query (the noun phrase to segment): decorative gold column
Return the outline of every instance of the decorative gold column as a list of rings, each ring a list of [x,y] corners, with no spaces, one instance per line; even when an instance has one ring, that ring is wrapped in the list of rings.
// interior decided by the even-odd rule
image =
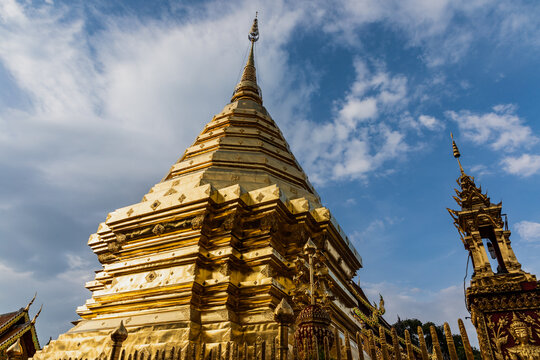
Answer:
[[[435,327],[432,325],[430,327],[430,331],[432,342],[433,351],[436,355],[438,360],[443,360],[442,353],[438,337],[436,331]]]
[[[415,357],[413,351],[410,334],[408,330],[406,328],[405,330],[405,338],[407,353],[408,360],[415,360]],[[466,359],[469,360],[471,359]]]
[[[118,360],[120,356],[122,345],[123,342],[127,339],[128,333],[125,327],[124,326],[123,321],[120,321],[120,324],[110,336],[113,342],[112,349],[110,357],[110,360]]]
[[[425,360],[429,360],[429,357],[425,340],[425,337],[421,326],[418,326],[417,331],[419,339],[420,347],[422,355],[422,359]]]
[[[458,360],[458,358],[453,338],[449,325],[446,321],[444,324],[444,331],[450,357],[451,360]]]
[[[279,360],[287,360],[289,347],[288,342],[288,338],[289,328],[290,324],[294,321],[294,313],[292,308],[284,296],[281,301],[276,308],[274,316],[279,325]]]
[[[458,324],[466,356],[467,360],[474,360],[474,356],[472,350],[466,330],[463,322],[462,319],[458,319]]]

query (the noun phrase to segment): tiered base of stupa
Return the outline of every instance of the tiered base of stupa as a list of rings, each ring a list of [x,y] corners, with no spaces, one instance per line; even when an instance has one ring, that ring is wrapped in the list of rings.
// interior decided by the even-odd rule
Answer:
[[[273,310],[283,297],[288,297],[293,287],[294,259],[309,236],[326,249],[337,296],[335,311],[340,313],[335,319],[352,319],[346,309],[355,303],[342,278],[352,275],[345,262],[338,259],[341,247],[347,246],[344,237],[325,208],[310,209],[309,201],[304,198],[287,200],[275,185],[245,193],[239,185],[216,190],[209,185],[203,185],[189,193],[201,195],[198,199],[194,197],[171,209],[152,209],[152,200],[141,203],[151,211],[140,217],[137,206],[116,210],[89,241],[103,263],[103,270],[97,273],[95,280],[86,285],[94,294],[78,311],[82,318],[76,326],[52,342],[36,355],[33,359],[72,358],[99,358],[111,351],[110,333],[123,321],[130,334],[122,346],[126,352],[151,353],[184,349],[188,342],[215,344],[229,341],[254,343],[258,337],[269,341],[277,336],[277,325],[274,321]],[[131,218],[115,222],[119,213],[132,212]]]

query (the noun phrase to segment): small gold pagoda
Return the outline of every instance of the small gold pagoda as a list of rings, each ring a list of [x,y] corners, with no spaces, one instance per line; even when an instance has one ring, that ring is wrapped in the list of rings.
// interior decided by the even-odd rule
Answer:
[[[249,34],[251,46],[241,79],[235,88],[230,103],[206,125],[194,142],[160,182],[153,186],[140,202],[112,211],[87,242],[102,264],[94,279],[86,284],[93,296],[76,310],[80,318],[74,327],[37,353],[33,359],[73,358],[105,358],[111,349],[110,333],[122,323],[130,334],[122,345],[127,354],[135,352],[144,357],[185,347],[189,343],[221,344],[229,341],[254,343],[257,338],[273,339],[279,334],[273,311],[285,297],[296,313],[302,305],[295,300],[300,290],[310,293],[309,286],[299,289],[308,281],[298,274],[307,274],[308,264],[299,257],[309,238],[325,265],[325,271],[318,274],[318,279],[324,278],[327,311],[334,326],[342,333],[360,331],[361,323],[353,313],[352,308],[363,309],[365,318],[377,320],[382,311],[371,313],[375,309],[352,280],[362,265],[361,258],[329,210],[321,205],[320,198],[292,153],[282,133],[264,106],[256,75],[254,47],[259,36],[258,23],[256,18]]]
[[[466,292],[467,307],[471,314],[471,319],[477,331],[481,353],[484,360],[520,359],[540,359],[540,283],[535,276],[523,270],[512,249],[510,239],[511,232],[508,228],[506,217],[502,212],[502,202],[495,205],[485,193],[474,183],[474,178],[466,174],[459,160],[460,152],[452,137],[453,154],[458,161],[461,174],[457,181],[459,187],[454,198],[462,210],[449,210],[462,241],[471,258],[474,271],[472,275],[470,284]],[[493,266],[489,259],[488,255],[493,259]]]

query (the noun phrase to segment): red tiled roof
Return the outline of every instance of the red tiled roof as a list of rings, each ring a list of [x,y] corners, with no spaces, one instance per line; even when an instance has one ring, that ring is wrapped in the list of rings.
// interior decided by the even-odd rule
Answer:
[[[30,342],[29,354],[31,349],[34,348],[34,352],[39,348],[39,344],[34,326],[34,322],[29,319],[28,309],[34,300],[32,300],[26,308],[22,308],[17,311],[1,314],[0,315],[0,353],[3,351],[20,338],[24,338],[25,343]]]
[[[30,332],[34,350],[39,350],[39,343],[37,340],[37,335],[35,334],[34,325],[31,321],[29,321],[22,324],[15,325],[9,328],[9,330],[0,335],[0,351],[4,350],[10,346],[17,338],[21,338],[26,333]]]
[[[38,340],[35,331],[34,324],[30,321],[10,327],[9,330],[2,334],[0,334],[0,352],[6,349],[11,345],[18,339],[22,339],[27,334],[31,335],[28,339],[29,344],[28,345],[32,344],[33,350],[28,350],[32,353],[32,357],[34,352],[40,349]]]
[[[6,332],[0,335],[0,348],[2,348],[2,345],[20,331],[24,332],[28,331],[30,327],[27,325],[31,325],[28,323],[24,323],[26,324],[17,325],[13,326]]]
[[[17,311],[3,314],[0,314],[0,328],[11,320],[21,312],[21,310]]]
[[[8,330],[8,329],[22,318],[23,318],[26,312],[22,307],[20,310],[13,312],[2,314],[0,314],[0,336],[4,331]],[[29,320],[26,315],[26,321],[28,321]]]

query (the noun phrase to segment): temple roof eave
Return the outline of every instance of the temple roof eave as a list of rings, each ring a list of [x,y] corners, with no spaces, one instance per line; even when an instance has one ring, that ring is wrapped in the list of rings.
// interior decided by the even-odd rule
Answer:
[[[32,340],[37,351],[40,347],[35,330],[33,321],[27,321],[20,325],[14,326],[11,330],[4,334],[0,335],[0,352],[6,349],[26,333],[30,331],[32,334]]]
[[[29,316],[28,311],[26,308],[22,308],[17,311],[0,315],[0,320],[2,321],[0,324],[0,335],[9,328],[23,318],[24,322],[29,322],[30,320]]]

